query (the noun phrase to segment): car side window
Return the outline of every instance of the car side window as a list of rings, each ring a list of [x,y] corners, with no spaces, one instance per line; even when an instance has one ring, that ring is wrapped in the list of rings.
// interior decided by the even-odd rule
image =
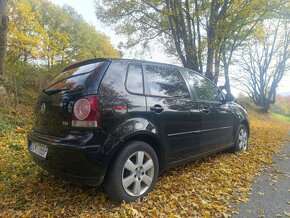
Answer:
[[[216,101],[221,101],[223,100],[223,96],[221,92],[216,85],[204,77],[203,77],[192,71],[186,70],[184,72],[188,80],[188,82],[190,86],[195,92],[196,96],[199,100]]]
[[[190,95],[188,89],[184,80],[182,76],[178,70],[173,68],[161,66],[153,65],[145,65],[146,81],[147,79],[146,90],[146,94],[155,96],[168,97],[177,97],[190,98]]]
[[[127,90],[130,92],[139,94],[143,94],[143,82],[142,67],[141,65],[133,64],[129,64],[127,73],[126,86]]]

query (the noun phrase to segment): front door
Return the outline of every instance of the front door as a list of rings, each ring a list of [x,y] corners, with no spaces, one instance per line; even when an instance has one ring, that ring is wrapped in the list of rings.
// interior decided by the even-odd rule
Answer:
[[[234,115],[228,107],[227,103],[223,102],[223,96],[221,92],[218,87],[206,78],[192,71],[186,70],[185,69],[184,74],[188,81],[193,91],[196,98],[199,109],[201,113],[201,130],[200,147],[202,153],[204,153],[222,148],[231,145],[233,142],[234,136],[233,138]]]
[[[227,104],[220,101],[200,101],[199,104],[200,110],[202,111],[201,136],[201,148],[203,152],[210,150],[217,150],[220,148],[228,146],[233,143],[233,136],[234,116],[227,106]]]
[[[150,121],[155,125],[158,132],[157,133],[162,139],[166,145],[169,159],[168,161],[171,163],[190,157],[194,153],[198,153],[200,148],[200,144],[199,140],[200,136],[201,118],[199,111],[195,110],[199,113],[192,113],[189,111],[194,111],[198,106],[192,99],[186,84],[182,76],[178,70],[170,67],[151,64],[144,65],[145,85],[145,89],[147,104],[147,111]]]

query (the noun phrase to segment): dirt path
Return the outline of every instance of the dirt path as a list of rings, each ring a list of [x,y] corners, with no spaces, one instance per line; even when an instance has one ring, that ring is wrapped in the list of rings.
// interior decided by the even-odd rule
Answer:
[[[234,216],[243,218],[248,217],[254,218],[255,217],[265,217],[269,218],[276,217],[290,217],[290,142],[288,142],[281,152],[274,157],[275,166],[272,167],[262,172],[255,180],[253,187],[252,193],[250,197],[250,201],[244,204],[237,205],[238,214]]]

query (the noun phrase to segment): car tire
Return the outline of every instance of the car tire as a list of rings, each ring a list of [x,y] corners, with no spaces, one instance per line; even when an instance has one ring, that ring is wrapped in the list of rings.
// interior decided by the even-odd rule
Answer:
[[[235,140],[235,143],[231,151],[234,152],[243,152],[247,150],[248,148],[248,139],[249,137],[248,130],[245,125],[241,124],[238,129]]]
[[[148,144],[144,142],[140,141],[132,141],[128,142],[113,161],[114,161],[107,174],[105,180],[103,184],[105,190],[109,198],[115,201],[120,202],[129,202],[134,201],[145,196],[149,192],[153,189],[156,183],[159,172],[159,165],[157,156],[153,148]]]

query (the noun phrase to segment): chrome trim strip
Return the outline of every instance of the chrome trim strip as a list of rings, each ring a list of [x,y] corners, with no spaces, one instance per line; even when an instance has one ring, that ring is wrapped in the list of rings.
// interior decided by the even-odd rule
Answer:
[[[181,135],[188,134],[196,133],[200,133],[203,131],[200,130],[196,130],[198,131],[192,131],[184,132],[176,133],[168,134],[168,137],[173,136]]]
[[[208,129],[202,130],[190,131],[186,132],[174,133],[168,134],[168,137],[182,135],[196,133],[201,133],[215,130],[226,129],[232,128],[232,126],[226,126],[228,127],[223,127]]]
[[[222,127],[209,129],[201,130],[203,132],[211,131],[215,130],[226,129],[232,128],[232,126],[228,126],[226,127]]]

